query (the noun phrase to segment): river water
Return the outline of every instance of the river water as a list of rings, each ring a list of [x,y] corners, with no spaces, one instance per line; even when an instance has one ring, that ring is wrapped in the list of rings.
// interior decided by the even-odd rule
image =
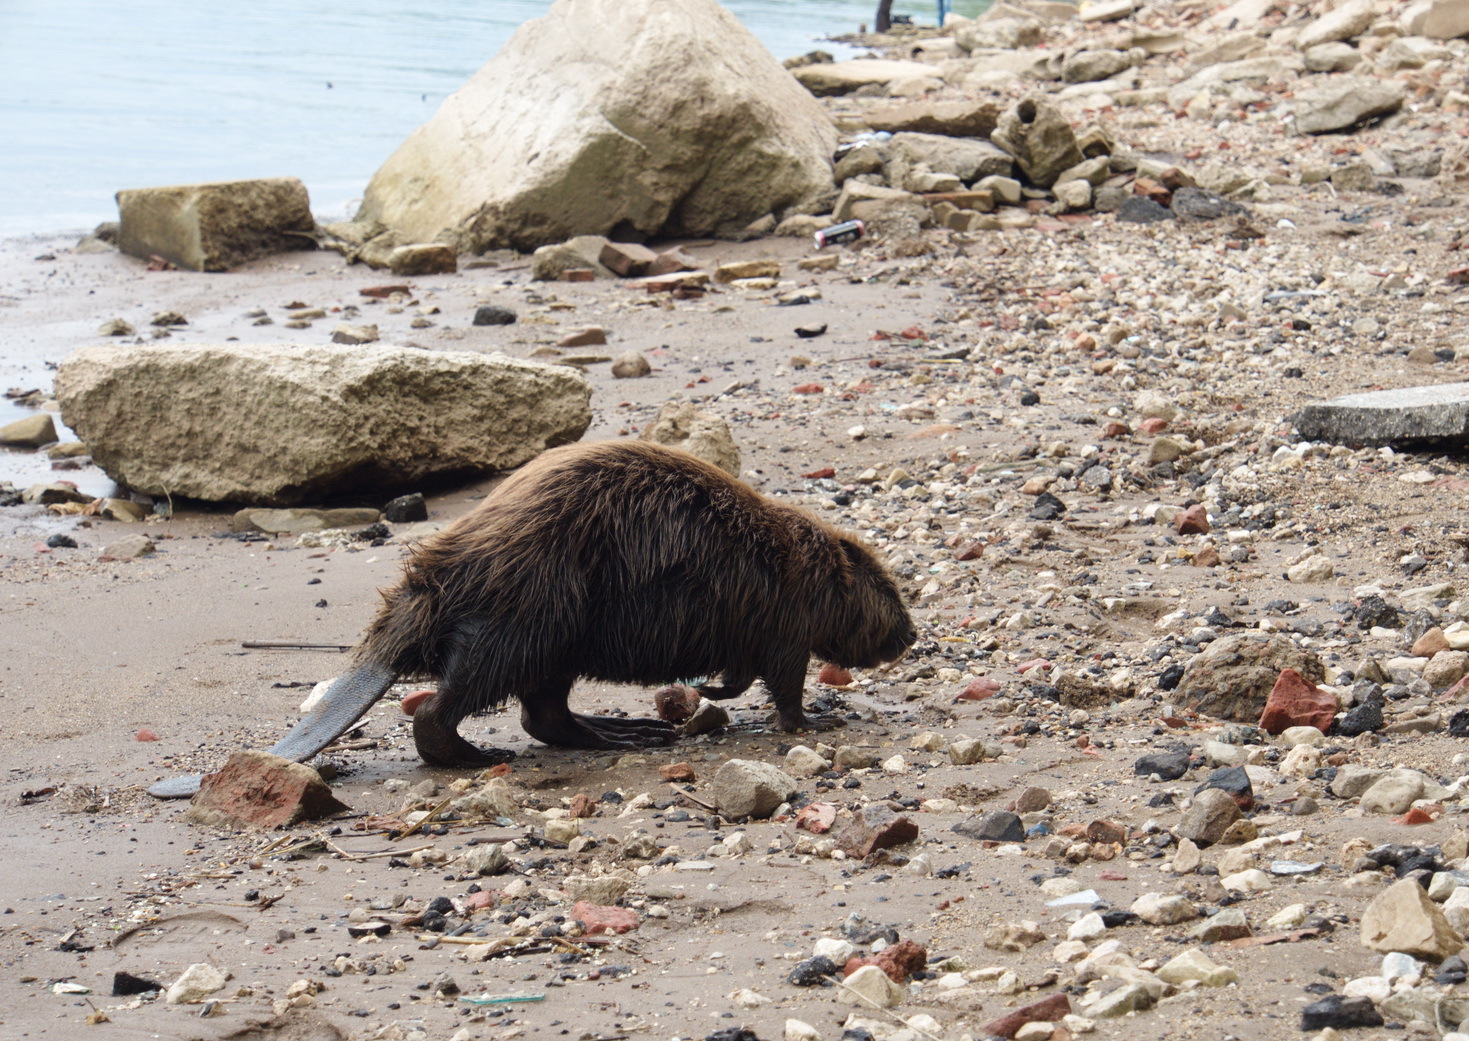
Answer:
[[[181,3],[176,0],[0,0],[0,237],[87,228],[116,215],[113,193],[120,188],[281,175],[297,176],[307,184],[318,215],[345,215],[373,173],[400,142],[496,52],[521,22],[545,13],[550,0],[356,0],[349,4],[319,0],[252,0],[248,3]],[[727,0],[727,6],[780,58],[810,51],[827,34],[851,32],[872,19],[877,0]],[[932,24],[935,0],[897,0],[893,11]],[[953,9],[972,15],[988,0],[958,0]]]

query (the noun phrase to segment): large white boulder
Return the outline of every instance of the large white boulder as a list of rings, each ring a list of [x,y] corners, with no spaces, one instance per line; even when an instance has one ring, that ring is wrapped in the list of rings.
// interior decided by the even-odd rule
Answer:
[[[85,439],[97,464],[119,483],[145,493],[280,507],[335,493],[370,490],[381,495],[429,479],[499,471],[523,464],[546,448],[578,439],[590,423],[590,384],[574,369],[466,352],[440,352],[381,346],[226,345],[106,346],[81,349],[63,360],[54,382],[64,421]]]
[[[523,24],[503,49],[400,146],[370,181],[357,219],[382,221],[410,241],[444,240],[473,253],[506,246],[523,250],[585,234],[701,235],[739,227],[831,189],[836,130],[825,111],[747,30],[714,0],[556,0],[546,16]]]

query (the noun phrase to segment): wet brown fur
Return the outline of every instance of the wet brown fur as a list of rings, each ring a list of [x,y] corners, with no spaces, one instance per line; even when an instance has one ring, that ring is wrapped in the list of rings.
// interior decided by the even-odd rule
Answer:
[[[890,575],[863,543],[805,512],[770,500],[688,453],[647,442],[617,441],[577,444],[550,450],[508,478],[481,505],[416,548],[358,649],[358,660],[385,666],[398,675],[441,679],[437,710],[449,724],[519,698],[528,732],[556,744],[584,744],[570,733],[551,732],[576,677],[649,685],[719,675],[724,681],[705,693],[730,698],[763,677],[785,727],[803,724],[800,698],[810,656],[848,667],[869,667],[901,656],[915,638],[912,620]],[[543,715],[539,734],[530,720]]]

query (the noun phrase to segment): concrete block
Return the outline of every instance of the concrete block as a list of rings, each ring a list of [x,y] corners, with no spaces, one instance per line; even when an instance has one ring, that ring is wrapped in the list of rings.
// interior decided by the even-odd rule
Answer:
[[[1295,425],[1303,437],[1312,440],[1346,444],[1388,445],[1469,444],[1469,383],[1461,382],[1348,395],[1326,402],[1304,406],[1294,417]]]
[[[120,221],[118,245],[123,252],[144,259],[157,255],[183,269],[218,272],[270,254],[315,248],[315,226],[305,186],[295,178],[264,179],[125,190],[117,192]]]

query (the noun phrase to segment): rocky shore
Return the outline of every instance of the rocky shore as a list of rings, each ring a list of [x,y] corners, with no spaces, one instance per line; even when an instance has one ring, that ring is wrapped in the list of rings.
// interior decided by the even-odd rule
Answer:
[[[378,1038],[942,1038],[1464,1038],[1469,887],[1469,601],[1464,442],[1466,92],[1469,4],[1093,3],[1082,10],[1040,1],[998,5],[982,19],[870,38],[881,59],[802,62],[791,73],[832,120],[835,182],[720,229],[630,245],[592,234],[520,254],[488,240],[410,275],[372,269],[331,250],[270,255],[210,276],[67,242],[0,246],[0,351],[55,362],[207,345],[224,359],[285,342],[336,351],[504,353],[472,363],[554,371],[568,413],[531,412],[594,437],[689,438],[759,490],[863,534],[887,557],[911,596],[921,641],[899,666],[850,676],[812,664],[807,699],[846,725],[794,737],[770,732],[758,689],[672,747],[618,756],[535,747],[508,714],[466,725],[466,736],[521,753],[493,776],[425,769],[414,756],[400,688],[320,762],[345,813],[275,831],[196,826],[142,793],[150,782],[274,742],[313,685],[336,674],[411,540],[464,512],[495,480],[317,491],[280,510],[173,498],[168,489],[98,498],[89,450],[43,427],[59,408],[135,435],[152,414],[176,455],[201,438],[141,381],[104,400],[92,368],[18,388],[14,460],[57,470],[17,486],[0,513],[0,703],[10,755],[0,822],[0,1034],[37,1037]],[[400,400],[372,426],[410,459],[443,437]],[[584,683],[577,710],[651,715],[652,691]],[[810,235],[847,217],[867,224],[856,243],[815,249]],[[255,421],[274,391],[227,413],[231,430]],[[1329,406],[1334,398],[1427,386],[1435,392]],[[424,235],[377,243],[383,265]],[[270,479],[269,454],[227,468]],[[495,409],[461,377],[466,411]],[[351,416],[327,439],[348,457]]]

